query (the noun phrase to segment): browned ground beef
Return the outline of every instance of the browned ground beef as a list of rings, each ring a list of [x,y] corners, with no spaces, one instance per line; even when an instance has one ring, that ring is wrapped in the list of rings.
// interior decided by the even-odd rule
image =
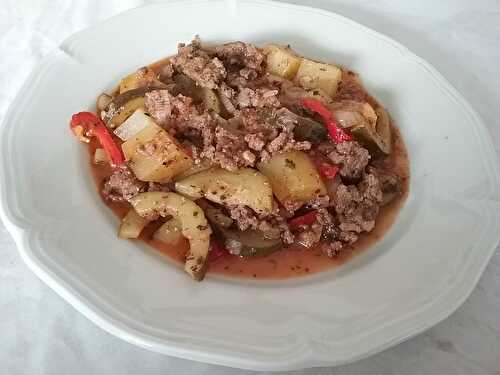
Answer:
[[[345,142],[335,145],[335,147],[327,156],[333,163],[341,166],[340,172],[341,176],[354,180],[359,179],[362,175],[370,159],[370,155],[367,149],[361,146],[358,142],[353,141],[351,142]]]
[[[117,167],[105,182],[103,190],[103,197],[112,201],[128,201],[141,192],[146,191],[147,183],[138,180],[132,172],[126,167]]]
[[[179,44],[177,55],[171,59],[172,64],[162,68],[159,77],[166,84],[165,88],[148,92],[145,97],[145,107],[154,120],[191,149],[195,163],[207,163],[232,171],[244,167],[255,167],[259,162],[269,160],[272,156],[286,151],[299,150],[306,152],[315,160],[321,159],[339,167],[339,174],[334,185],[331,180],[327,195],[317,195],[303,206],[284,203],[271,214],[262,216],[245,206],[230,206],[225,208],[239,230],[259,230],[266,238],[280,238],[287,245],[295,242],[309,248],[320,242],[323,251],[329,256],[333,257],[346,246],[356,242],[360,233],[372,231],[385,193],[398,193],[401,181],[374,168],[369,151],[356,141],[334,144],[326,140],[298,141],[294,134],[298,119],[297,114],[310,116],[297,105],[299,97],[307,94],[306,90],[285,79],[267,74],[265,70],[264,54],[253,45],[240,42],[230,43],[210,49],[203,47],[197,38],[190,45]],[[169,191],[170,186],[164,184],[146,183],[137,180],[127,168],[118,168],[106,181],[103,192],[105,198],[116,201],[127,201],[142,191]],[[211,89],[217,94],[223,109],[220,114],[206,109],[196,99],[182,95],[175,78],[181,73],[189,77],[199,86]],[[343,78],[334,101],[346,100],[364,103],[371,100],[354,74],[343,70]],[[306,212],[315,209],[317,213],[314,223],[291,230],[287,222],[296,212]]]
[[[236,65],[253,70],[260,71],[263,63],[264,57],[263,53],[258,50],[255,46],[238,41],[238,42],[229,43],[216,47],[216,55],[229,65]]]
[[[199,40],[195,39],[190,45],[184,45],[183,43],[179,44],[178,50],[178,54],[171,59],[173,66],[177,69],[182,72],[195,81],[201,86],[213,89],[218,87],[219,82],[226,77],[227,72],[222,62],[216,57],[211,58],[206,51],[202,50]]]
[[[240,206],[231,206],[227,208],[230,216],[235,222],[238,228],[239,229],[244,231],[250,229],[261,231],[266,238],[281,238],[285,244],[290,244],[294,242],[294,236],[291,232],[286,222],[285,218],[282,217],[278,211],[273,213],[270,215],[259,215],[248,207],[239,205]]]
[[[378,214],[380,205],[382,201],[382,193],[379,181],[375,175],[371,174],[366,174],[358,185],[345,185],[341,184],[337,189],[335,203],[335,211],[338,215],[339,227],[342,231],[358,233],[371,231],[375,225],[375,219]]]

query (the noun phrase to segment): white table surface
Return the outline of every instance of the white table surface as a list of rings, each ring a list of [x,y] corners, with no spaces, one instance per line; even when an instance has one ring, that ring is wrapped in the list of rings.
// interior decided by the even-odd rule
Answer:
[[[10,374],[244,374],[253,372],[203,364],[152,353],[124,342],[106,333],[82,316],[34,276],[21,260],[7,231],[0,223],[0,374]],[[489,128],[498,154],[500,146],[500,0],[414,1],[383,0],[335,1],[320,0],[316,1],[295,0],[296,3],[308,4],[342,14],[394,38],[431,63],[451,81],[481,115]],[[293,374],[441,374],[500,374],[500,253],[498,249],[469,300],[450,317],[425,333],[382,353],[346,366],[298,371]],[[0,0],[0,119],[29,72],[38,61],[65,38],[76,31],[126,9],[146,3],[138,0],[73,1],[67,0]]]

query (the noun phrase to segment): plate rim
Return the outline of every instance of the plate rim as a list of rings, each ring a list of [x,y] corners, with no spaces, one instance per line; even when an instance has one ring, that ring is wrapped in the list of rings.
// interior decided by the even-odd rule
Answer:
[[[0,216],[6,228],[11,235],[23,260],[35,274],[66,301],[90,320],[106,331],[132,344],[160,353],[198,361],[256,370],[280,371],[325,365],[339,365],[355,361],[377,353],[408,339],[438,323],[453,313],[470,295],[484,271],[500,240],[500,233],[482,254],[481,262],[476,266],[478,271],[469,280],[466,286],[458,287],[459,296],[454,299],[453,303],[444,301],[445,297],[435,300],[434,304],[445,303],[441,313],[433,318],[409,328],[402,334],[395,334],[392,340],[376,345],[370,350],[329,362],[315,357],[313,352],[305,350],[303,356],[295,356],[278,360],[252,359],[207,351],[194,350],[177,345],[170,345],[134,329],[111,316],[101,308],[78,293],[77,289],[58,276],[55,272],[36,255],[30,247],[33,231],[29,224],[16,218],[9,205],[9,201],[14,201],[15,195],[10,196],[6,185],[7,169],[2,167],[0,171]],[[410,59],[424,68],[439,82],[440,88],[445,89],[468,114],[477,136],[482,142],[483,148],[483,161],[490,163],[490,178],[495,182],[494,191],[498,197],[500,181],[498,167],[492,160],[498,160],[489,132],[483,121],[462,95],[438,70],[400,43],[387,36],[337,13],[309,6],[278,2],[269,0],[217,0],[228,5],[242,3],[293,9],[315,13],[333,18],[378,38],[397,48],[403,56]],[[208,0],[193,0],[187,1],[175,0],[167,3],[152,3],[129,9],[79,31],[66,38],[59,47],[42,58],[32,71],[8,108],[0,129],[1,150],[0,161],[3,167],[7,156],[4,146],[8,138],[9,124],[16,113],[24,94],[29,92],[30,83],[39,76],[49,61],[62,51],[64,53],[88,32],[139,8],[160,6],[165,7],[181,3],[186,6],[212,2]],[[457,285],[446,292],[452,294]]]

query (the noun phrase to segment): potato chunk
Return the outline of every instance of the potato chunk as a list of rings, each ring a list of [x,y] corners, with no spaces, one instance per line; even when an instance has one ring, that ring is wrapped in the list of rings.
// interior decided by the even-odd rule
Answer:
[[[340,69],[334,65],[317,62],[303,58],[295,78],[299,85],[307,89],[321,89],[330,96],[334,95],[342,76],[342,73]]]
[[[188,169],[192,164],[192,158],[188,156],[176,140],[163,129],[151,121],[139,132],[122,144],[122,149],[130,167],[138,179],[143,181],[166,182],[170,180],[176,175]]]
[[[313,163],[305,153],[300,151],[292,151],[273,156],[267,163],[259,163],[258,168],[269,180],[271,183],[273,191],[278,200],[286,207],[299,207],[319,195],[326,195],[326,188],[318,173]]]
[[[292,79],[295,75],[301,63],[301,58],[295,54],[295,52],[290,48],[271,44],[264,47],[264,53],[266,56],[266,69],[269,73],[277,75],[287,79]]]
[[[191,198],[196,199],[203,197],[214,202],[225,205],[245,205],[260,213],[268,213],[272,211],[273,206],[271,185],[268,179],[262,173],[250,168],[244,168],[234,172],[229,171],[219,168],[213,168],[190,176],[182,180],[176,182],[175,187],[178,192]]]

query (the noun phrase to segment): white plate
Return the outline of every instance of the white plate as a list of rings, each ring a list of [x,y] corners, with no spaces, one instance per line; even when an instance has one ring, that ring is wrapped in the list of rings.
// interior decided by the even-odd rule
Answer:
[[[37,275],[86,316],[106,330],[130,342],[161,353],[230,366],[264,370],[281,370],[345,363],[379,351],[427,329],[453,312],[470,294],[499,240],[499,176],[492,144],[481,121],[464,100],[432,67],[392,40],[338,15],[310,8],[260,1],[225,2],[204,0],[153,5],[131,10],[71,37],[36,68],[14,102],[0,131],[1,159],[2,218],[12,234],[24,259]],[[179,267],[160,258],[141,244],[116,239],[117,220],[99,199],[91,180],[85,149],[72,138],[67,125],[73,112],[92,108],[96,94],[112,87],[120,77],[137,67],[175,52],[177,41],[189,41],[197,32],[205,41],[216,42],[238,39],[262,44],[266,42],[290,43],[301,53],[321,60],[336,61],[360,73],[369,90],[389,108],[407,143],[411,164],[411,193],[395,225],[376,246],[339,269],[306,278],[278,282],[225,279],[210,276],[202,283],[193,283]]]

